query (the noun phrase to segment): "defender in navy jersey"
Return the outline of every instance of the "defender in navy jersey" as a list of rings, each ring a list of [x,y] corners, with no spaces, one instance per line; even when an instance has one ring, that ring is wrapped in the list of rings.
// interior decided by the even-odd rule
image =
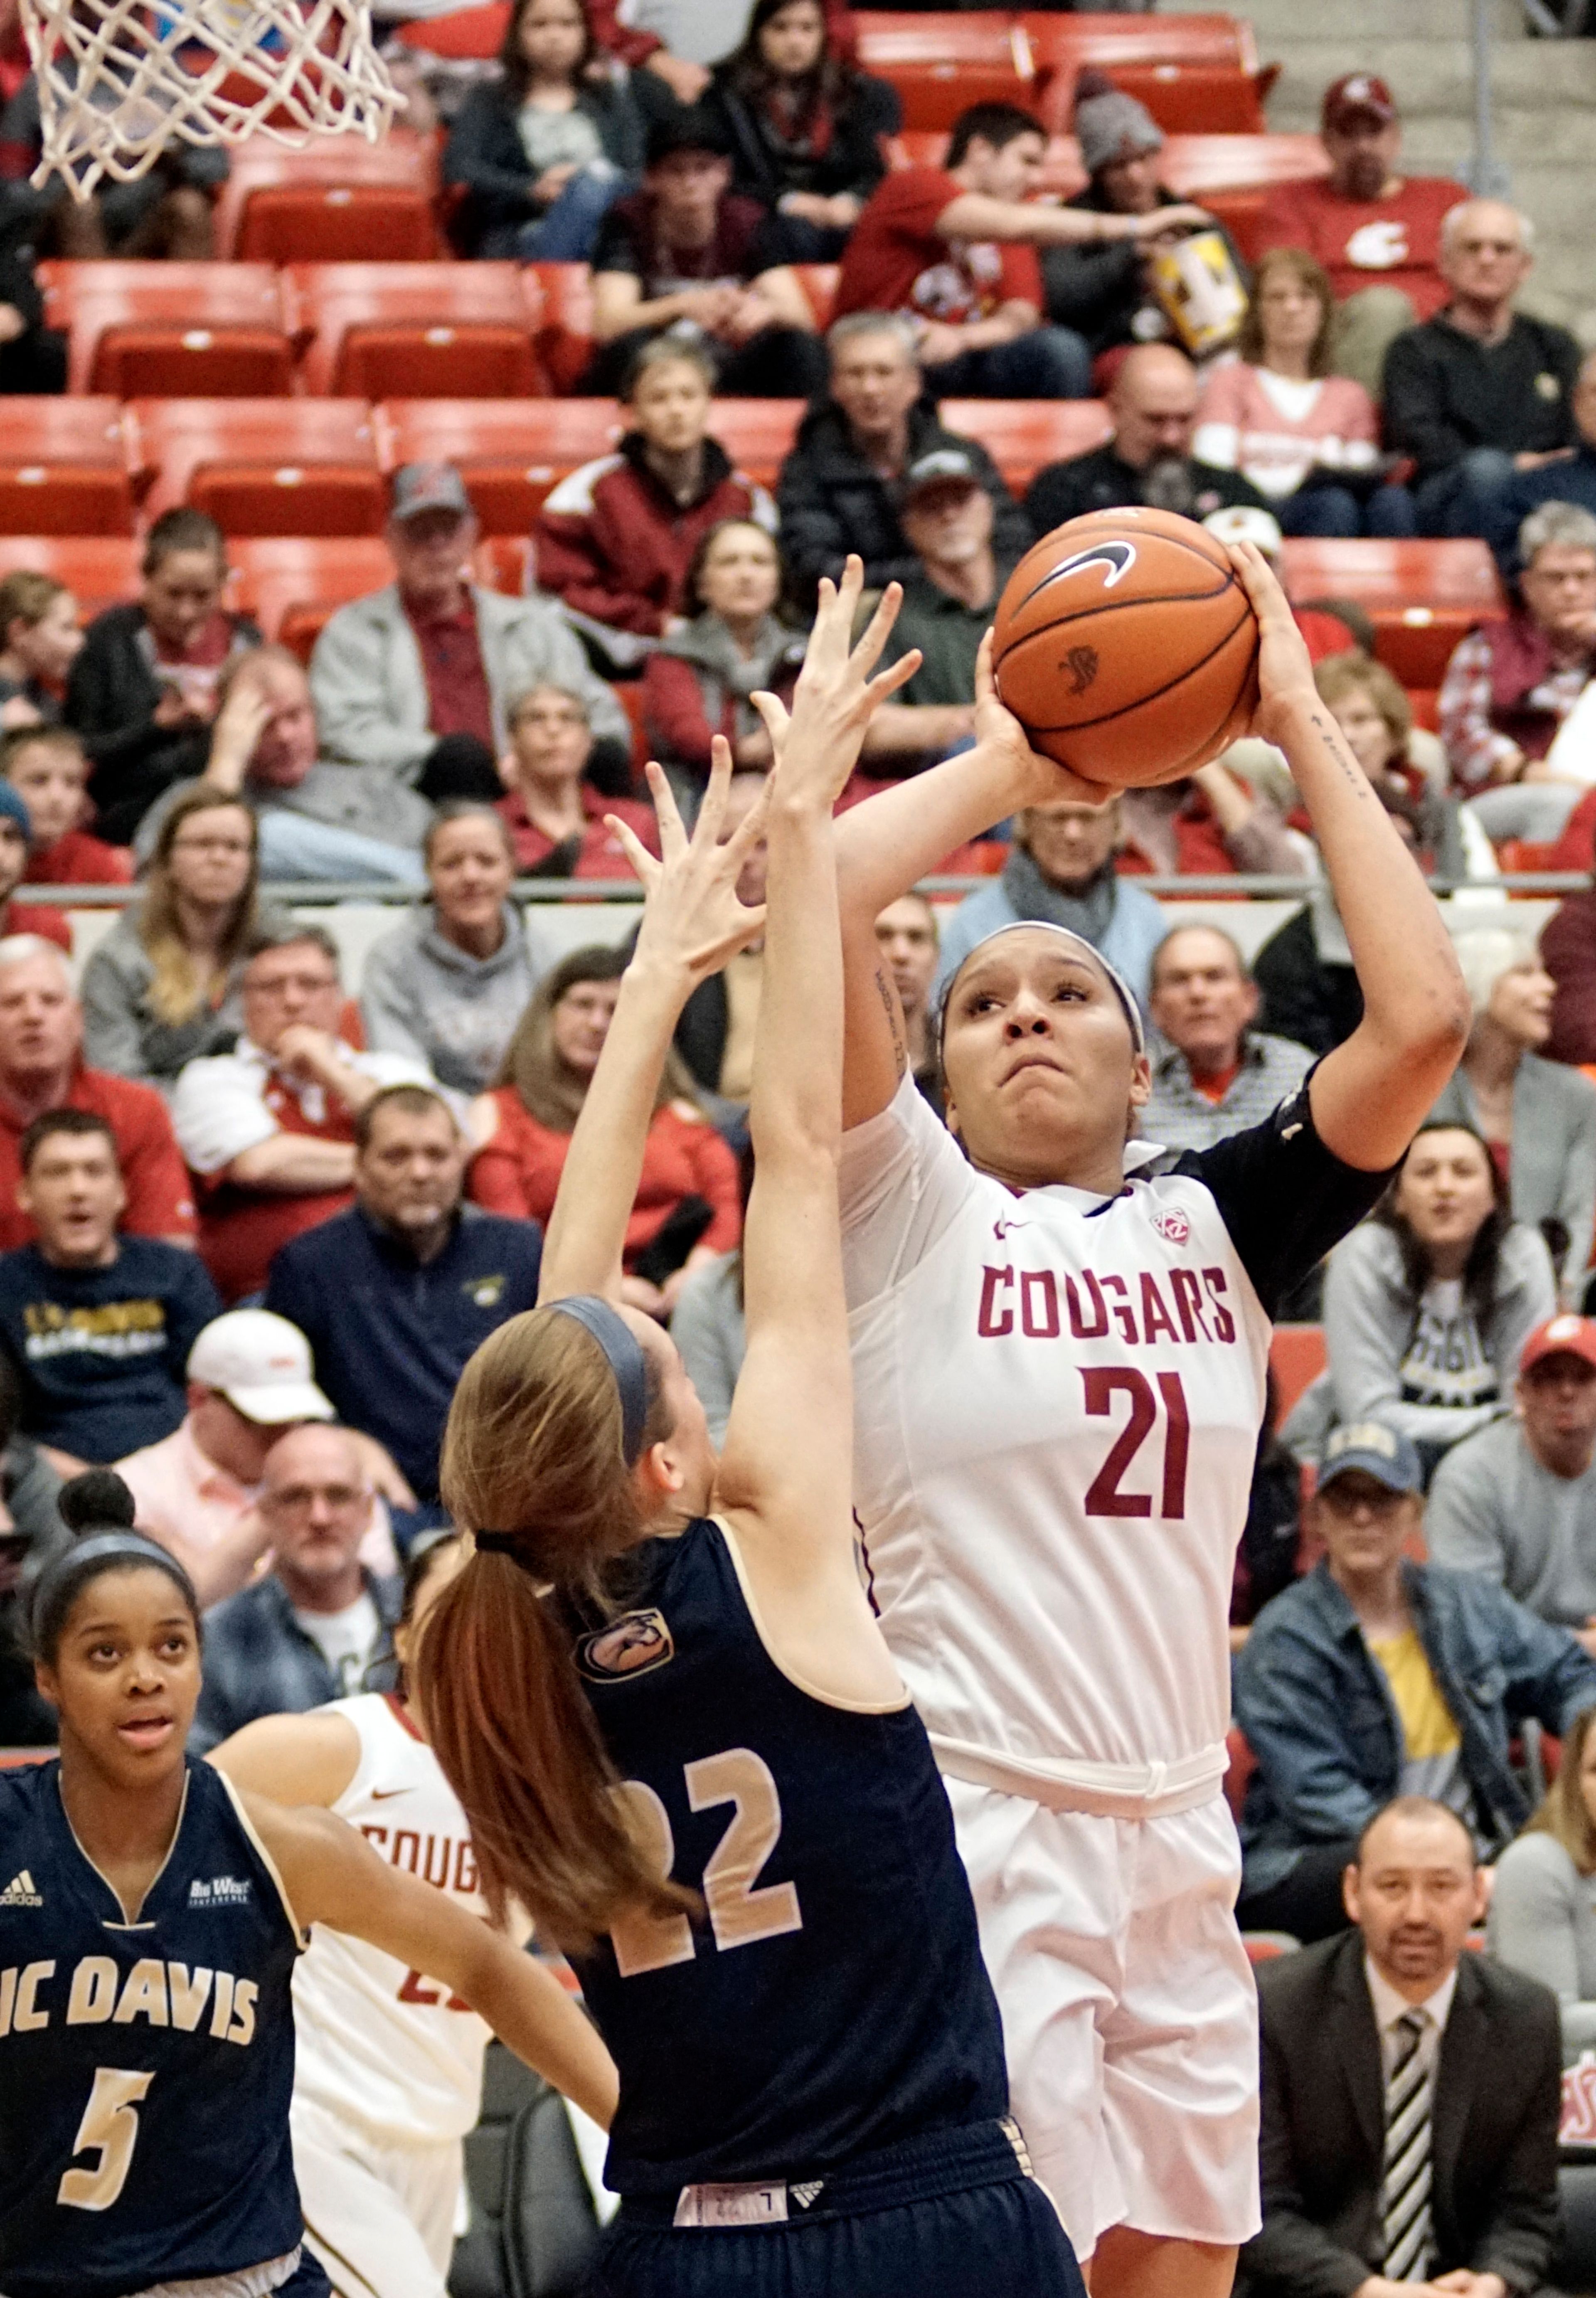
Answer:
[[[769,918],[741,908],[733,889],[762,821],[716,844],[732,762],[723,740],[690,843],[655,767],[663,863],[626,840],[647,890],[644,920],[566,1162],[544,1252],[544,1306],[503,1327],[466,1368],[444,1440],[443,1494],[478,1552],[437,1600],[419,1643],[418,1683],[439,1756],[467,1812],[490,1906],[517,1899],[572,1955],[621,2077],[606,2179],[624,2198],[600,2255],[596,2292],[623,2298],[1079,2298],[1079,2271],[1008,2116],[1001,2031],[935,1760],[872,1616],[855,1562],[849,1484],[850,1386],[837,1219],[841,984],[831,814],[876,701],[901,682],[901,667],[867,684],[896,605],[894,593],[851,658],[848,635],[863,578],[852,559],[839,596],[825,584],[791,719],[762,697],[778,757],[769,800]],[[757,1167],[742,1254],[748,1344],[720,1463],[677,1352],[649,1318],[617,1307],[624,1229],[674,1022],[694,985],[765,926],[751,1114]]]
[[[1136,1000],[1091,946],[1057,923],[1014,924],[973,948],[948,985],[941,1043],[950,1129],[936,1125],[906,1077],[894,992],[875,946],[874,918],[947,850],[1026,805],[1071,793],[1103,798],[1032,752],[980,665],[974,749],[848,813],[837,831],[849,1001],[841,1203],[856,1397],[855,1495],[884,1634],[922,1714],[946,1779],[1005,2025],[1015,2112],[1079,2253],[1093,2253],[1093,2298],[1218,2298],[1230,2290],[1236,2246],[1259,2223],[1255,1993],[1232,1914],[1241,1860],[1221,1790],[1228,1709],[1228,1599],[1262,1411],[1270,1316],[1282,1292],[1367,1211],[1451,1070],[1468,1029],[1468,1000],[1436,905],[1321,703],[1286,599],[1255,551],[1232,552],[1261,626],[1259,732],[1283,748],[1310,810],[1364,990],[1364,1021],[1268,1122],[1172,1163],[1132,1137],[1151,1082]]]
[[[289,1984],[309,1925],[318,1921],[368,1939],[468,1999],[531,2062],[604,2120],[613,2101],[613,2069],[592,2031],[548,1974],[439,1893],[387,1865],[343,1822],[246,1796],[183,1751],[200,1684],[198,1618],[192,1587],[170,1554],[134,1533],[91,1533],[40,1575],[32,1616],[40,1691],[60,1710],[60,1760],[0,1774],[0,2291],[14,2298],[315,2298],[330,2286],[302,2243],[288,2129],[294,2052]]]

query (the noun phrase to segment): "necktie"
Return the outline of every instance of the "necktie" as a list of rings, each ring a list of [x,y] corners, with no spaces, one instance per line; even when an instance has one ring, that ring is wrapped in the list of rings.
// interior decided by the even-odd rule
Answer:
[[[1420,2065],[1419,2054],[1426,2023],[1424,2013],[1410,2009],[1396,2023],[1397,2054],[1385,2086],[1385,2132],[1381,2202],[1385,2248],[1383,2273],[1389,2280],[1419,2282],[1425,2278],[1431,2239],[1431,2085],[1429,2071]]]

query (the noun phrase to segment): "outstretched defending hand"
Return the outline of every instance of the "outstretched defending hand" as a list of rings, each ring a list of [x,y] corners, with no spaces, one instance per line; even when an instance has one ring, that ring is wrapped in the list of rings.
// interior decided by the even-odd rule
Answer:
[[[761,690],[750,697],[770,733],[781,796],[824,796],[828,806],[835,802],[855,769],[868,724],[878,706],[902,688],[922,665],[921,651],[913,649],[886,671],[872,675],[895,622],[903,594],[897,583],[888,584],[872,620],[856,647],[849,640],[864,584],[864,566],[858,556],[848,556],[839,586],[823,577],[819,588],[819,605],[797,684],[790,715],[776,696]]]
[[[1000,702],[992,662],[994,635],[989,628],[980,642],[976,662],[974,724],[977,747],[1001,763],[1013,809],[1064,800],[1094,806],[1103,805],[1116,794],[1112,787],[1085,781],[1062,765],[1032,749],[1023,723]]]
[[[1253,608],[1260,630],[1259,677],[1261,700],[1253,719],[1253,732],[1263,740],[1278,742],[1282,713],[1289,707],[1305,702],[1319,707],[1309,652],[1279,582],[1261,553],[1249,542],[1229,544],[1228,554]]]
[[[733,765],[729,743],[718,735],[712,743],[711,773],[692,836],[688,838],[668,781],[658,764],[650,760],[646,770],[659,826],[661,859],[651,856],[626,824],[609,815],[606,823],[620,840],[644,889],[644,911],[633,963],[646,967],[655,964],[684,973],[692,985],[719,970],[764,930],[765,907],[746,905],[737,897],[737,881],[744,864],[765,834],[765,796],[724,844],[719,838]]]

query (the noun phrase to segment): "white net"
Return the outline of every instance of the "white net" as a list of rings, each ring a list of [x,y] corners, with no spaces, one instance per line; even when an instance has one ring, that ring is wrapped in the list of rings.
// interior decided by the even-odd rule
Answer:
[[[145,175],[174,144],[232,145],[258,134],[296,146],[310,136],[357,131],[376,143],[404,104],[376,49],[367,0],[20,0],[40,97],[44,153],[32,179],[38,186],[58,172],[79,198],[87,198],[103,175],[125,183]]]

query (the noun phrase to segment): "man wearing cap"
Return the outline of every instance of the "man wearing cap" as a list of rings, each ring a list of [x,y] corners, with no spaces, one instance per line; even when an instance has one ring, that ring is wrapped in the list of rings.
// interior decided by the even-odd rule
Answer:
[[[451,1400],[467,1360],[500,1323],[535,1305],[542,1236],[535,1222],[492,1214],[462,1202],[469,1148],[448,1105],[434,1093],[401,1084],[379,1092],[354,1119],[354,1204],[285,1245],[273,1261],[265,1302],[306,1334],[341,1418],[384,1442],[422,1502],[437,1499],[439,1453]]]
[[[127,1199],[112,1128],[98,1114],[68,1108],[45,1112],[21,1136],[19,1203],[34,1225],[35,1242],[0,1254],[0,1344],[11,1355],[22,1384],[21,1427],[51,1449],[63,1475],[165,1438],[184,1418],[184,1370],[191,1345],[222,1306],[211,1278],[193,1252],[156,1239],[118,1234]]]
[[[1266,203],[1258,235],[1257,253],[1280,245],[1311,252],[1329,275],[1339,305],[1334,360],[1336,371],[1354,377],[1378,400],[1385,349],[1401,330],[1431,316],[1447,298],[1440,267],[1442,221],[1449,210],[1469,197],[1467,189],[1454,179],[1406,177],[1398,172],[1402,132],[1398,112],[1385,81],[1369,73],[1343,75],[1325,91],[1320,137],[1328,163],[1327,175],[1278,186]]]
[[[1547,1624],[1484,1575],[1407,1558],[1424,1533],[1421,1462],[1410,1439],[1384,1422],[1371,1420],[1338,1426],[1328,1438],[1304,1530],[1326,1552],[1314,1570],[1265,1606],[1235,1663],[1234,1713],[1256,1762],[1241,1819],[1245,1875],[1236,1916],[1244,1930],[1284,1930],[1307,1943],[1346,1924],[1340,1880],[1361,1831],[1380,1806],[1399,1795],[1432,1797],[1460,1815],[1485,1857],[1502,1848],[1528,1820],[1531,1806],[1508,1760],[1514,1729],[1530,1716],[1556,1735],[1596,1699],[1596,1664],[1566,1629]]]
[[[1144,344],[1128,351],[1114,375],[1107,401],[1114,426],[1112,437],[1101,448],[1046,466],[1034,478],[1023,504],[1034,535],[1039,538],[1070,519],[1090,511],[1145,504],[1200,519],[1234,505],[1268,510],[1263,498],[1239,472],[1205,464],[1191,455],[1192,437],[1200,391],[1192,362],[1173,344]]]
[[[1435,1562],[1492,1579],[1539,1616],[1567,1628],[1596,1657],[1596,1320],[1565,1313],[1540,1324],[1523,1344],[1515,1391],[1516,1415],[1498,1420],[1452,1449],[1440,1465],[1427,1498],[1426,1540]]]
[[[308,1421],[331,1421],[335,1408],[314,1379],[312,1353],[303,1335],[285,1319],[259,1309],[232,1310],[217,1318],[199,1335],[186,1359],[186,1415],[170,1435],[114,1463],[135,1496],[137,1527],[170,1548],[187,1567],[203,1603],[217,1602],[246,1583],[269,1538],[269,1529],[256,1513],[268,1455],[285,1430]],[[362,1563],[379,1575],[398,1569],[386,1511],[379,1500],[358,1552]]]
[[[1039,252],[1048,318],[1079,333],[1094,355],[1131,343],[1163,339],[1174,331],[1151,285],[1151,256],[1183,234],[1178,227],[1166,236],[1097,246],[1050,246]],[[1159,157],[1164,147],[1164,135],[1140,101],[1115,87],[1104,73],[1087,68],[1076,78],[1072,124],[1088,186],[1067,203],[1073,211],[1099,215],[1147,217],[1183,204],[1159,180]],[[1228,236],[1216,223],[1209,227],[1224,238],[1240,281],[1245,272]]]
[[[993,504],[995,550],[1005,563],[1021,557],[1032,540],[1028,525],[991,456],[979,442],[947,429],[925,389],[914,321],[905,312],[857,311],[834,322],[829,332],[830,398],[807,410],[780,473],[778,497],[783,558],[805,596],[812,600],[821,576],[839,582],[848,553],[861,557],[869,589],[910,579],[919,564],[901,526],[905,473],[935,451],[960,451],[969,458]]]
[[[509,747],[508,707],[511,697],[549,682],[580,694],[588,706],[600,768],[629,773],[630,724],[614,694],[590,669],[579,642],[550,601],[539,596],[511,598],[472,582],[469,563],[480,533],[459,471],[444,463],[409,464],[396,474],[386,538],[397,576],[393,584],[338,609],[321,632],[311,657],[310,684],[324,758],[380,773],[406,804],[411,791],[430,801],[459,795],[497,800],[504,793],[493,761]]]
[[[1431,536],[1499,535],[1502,502],[1516,475],[1557,467],[1575,443],[1573,396],[1581,361],[1580,347],[1567,329],[1516,310],[1514,299],[1534,265],[1530,219],[1501,202],[1476,198],[1451,210],[1442,220],[1440,265],[1448,292],[1443,309],[1395,337],[1387,351],[1384,381],[1384,433],[1388,448],[1412,457],[1418,466],[1413,494],[1419,533]]]
[[[812,396],[824,386],[824,359],[808,299],[792,269],[773,261],[765,211],[758,203],[731,192],[732,165],[722,129],[707,112],[697,109],[682,111],[650,130],[642,188],[612,204],[600,225],[591,254],[593,335],[599,347],[582,387],[601,394],[621,392],[636,352],[664,330],[675,329],[705,345],[715,362],[718,391],[728,396]]]

